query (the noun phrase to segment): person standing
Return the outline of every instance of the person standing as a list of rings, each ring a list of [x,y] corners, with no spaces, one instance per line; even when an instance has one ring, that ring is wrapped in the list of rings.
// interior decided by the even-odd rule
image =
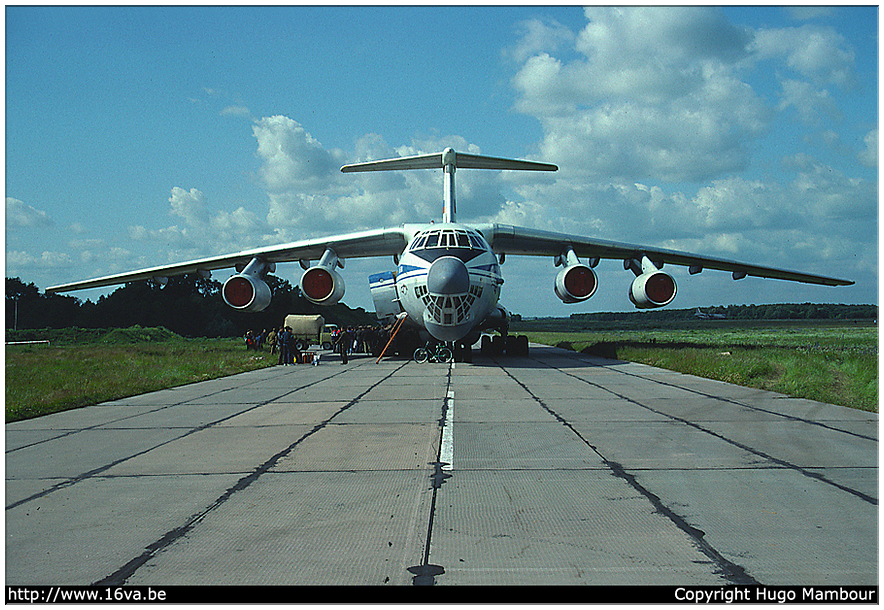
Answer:
[[[341,355],[342,364],[348,364],[348,357],[349,345],[352,340],[350,334],[347,330],[341,330],[340,334],[339,334],[336,346]]]
[[[292,345],[292,335],[289,327],[285,327],[281,334],[279,335],[280,355],[279,363],[285,365],[290,364],[290,360],[291,358],[290,353]]]
[[[267,333],[266,342],[270,345],[271,349],[271,355],[277,353],[278,346],[277,345],[277,332],[275,328],[271,328],[271,330]]]

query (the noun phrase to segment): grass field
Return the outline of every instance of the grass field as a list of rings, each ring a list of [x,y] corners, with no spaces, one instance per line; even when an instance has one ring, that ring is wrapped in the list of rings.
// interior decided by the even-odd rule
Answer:
[[[610,329],[558,332],[521,329],[519,334],[527,334],[531,341],[610,358],[641,363],[727,382],[869,411],[878,412],[878,334],[876,325],[845,323],[742,323],[735,321],[716,321],[702,324],[691,323],[682,328],[614,330]]]
[[[70,340],[63,338],[52,341],[51,345],[7,345],[5,353],[5,410],[7,422],[28,418],[199,381],[215,378],[264,367],[276,362],[267,353],[247,352],[241,339],[186,339],[174,336],[166,331],[158,336],[154,329],[141,329],[137,332],[113,331]]]
[[[630,328],[607,328],[560,331],[547,329],[569,324],[546,321],[535,324],[524,322],[513,331],[528,335],[531,341],[558,346],[614,359],[627,360],[789,395],[878,412],[878,331],[873,324],[717,321],[702,323],[670,324],[666,329]],[[135,328],[106,331],[77,329],[7,333],[7,341],[51,338],[51,345],[6,345],[6,422],[23,419],[269,366],[277,361],[266,352],[247,352],[241,339],[183,339],[165,330]]]

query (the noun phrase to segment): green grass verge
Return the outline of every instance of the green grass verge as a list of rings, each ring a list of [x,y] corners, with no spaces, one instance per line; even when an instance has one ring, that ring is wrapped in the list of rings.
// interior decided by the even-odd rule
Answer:
[[[778,323],[767,326],[756,324],[743,328],[736,324],[681,328],[553,332],[519,330],[535,342],[564,347],[609,358],[638,362],[672,370],[804,398],[878,412],[878,338],[877,327],[845,324],[828,326]],[[164,329],[133,328],[104,331],[80,329],[7,332],[7,341],[51,339],[51,345],[15,345],[6,347],[6,422],[23,419],[270,366],[277,360],[266,353],[246,352],[241,339],[183,339]]]
[[[525,332],[531,341],[563,347],[608,358],[637,362],[684,373],[803,398],[870,411],[878,412],[878,334],[875,326],[805,326],[798,324],[793,326],[755,327],[742,329],[734,326],[705,329],[683,329],[624,331],[557,332]]]
[[[157,334],[156,329],[119,329],[101,333],[93,333],[87,338],[80,337],[72,342],[53,338],[51,345],[7,345],[5,353],[5,410],[7,422],[24,419],[181,385],[266,367],[277,361],[266,352],[247,352],[241,339],[183,339],[165,331]]]

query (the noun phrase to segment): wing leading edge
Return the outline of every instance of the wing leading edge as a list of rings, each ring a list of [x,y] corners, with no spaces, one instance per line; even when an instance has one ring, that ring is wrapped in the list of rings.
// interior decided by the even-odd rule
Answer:
[[[63,292],[115,285],[127,282],[153,279],[190,273],[204,272],[247,265],[252,259],[257,258],[266,263],[272,263],[319,259],[328,248],[332,248],[340,259],[396,255],[400,254],[408,243],[409,236],[404,227],[373,230],[300,241],[276,246],[252,249],[236,253],[205,258],[177,264],[159,266],[46,288],[47,292]]]
[[[690,267],[693,274],[703,269],[712,269],[732,272],[735,278],[750,276],[832,286],[854,285],[853,281],[751,264],[679,251],[604,240],[500,224],[490,224],[477,227],[483,234],[496,253],[503,254],[546,256],[559,256],[570,246],[579,257],[626,260],[633,259],[641,260],[644,255],[657,263],[666,263]]]

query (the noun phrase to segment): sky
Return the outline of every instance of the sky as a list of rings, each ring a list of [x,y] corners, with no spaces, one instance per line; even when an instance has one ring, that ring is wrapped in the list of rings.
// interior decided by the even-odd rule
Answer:
[[[673,308],[790,302],[878,304],[878,7],[823,7],[338,6],[334,7],[6,6],[5,274],[40,287],[314,237],[441,218],[442,170],[342,175],[342,164],[452,149],[464,152],[555,163],[558,173],[457,171],[458,222],[497,222],[679,250],[854,280],[855,286],[832,288],[753,278],[733,282],[729,273],[710,271],[692,277],[682,267],[666,267],[679,284]],[[552,291],[556,270],[552,259],[514,256],[506,259],[501,305],[524,316],[560,316],[593,311],[632,311],[626,292],[634,276],[618,261],[602,261],[597,268],[600,288],[588,302],[565,306]],[[373,310],[367,274],[396,268],[388,259],[350,259],[343,270],[346,305]],[[302,269],[295,263],[277,266],[276,274],[296,285]],[[72,293],[92,300],[114,288]],[[214,272],[220,282],[231,273]]]

